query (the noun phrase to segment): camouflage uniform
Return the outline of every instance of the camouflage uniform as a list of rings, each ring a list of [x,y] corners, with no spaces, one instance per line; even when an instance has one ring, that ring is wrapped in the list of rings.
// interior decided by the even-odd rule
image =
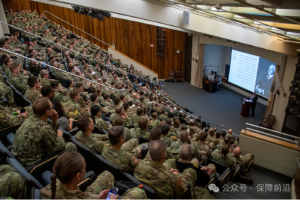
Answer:
[[[172,136],[178,137],[179,133],[180,133],[177,128],[173,127],[175,126],[170,126],[170,130],[167,136],[169,138]]]
[[[0,129],[1,129],[9,127],[14,126],[21,123],[25,119],[23,115],[16,115],[16,116],[12,114],[11,110],[7,109],[9,108],[3,107],[0,103]]]
[[[95,125],[99,128],[104,130],[108,132],[109,131],[109,127],[107,123],[100,117],[96,117],[98,118],[95,118]]]
[[[3,82],[0,82],[0,98],[1,100],[5,98],[6,98],[8,103],[11,104],[15,103],[14,102],[14,95],[12,89]]]
[[[136,168],[134,171],[134,175],[138,180],[154,189],[161,199],[165,199],[172,198],[174,194],[178,197],[182,196],[186,191],[188,185],[190,184],[193,189],[195,182],[197,178],[197,174],[195,170],[190,168],[187,169],[177,175],[174,174],[168,171],[164,165],[157,164],[152,161],[148,162],[143,160]]]
[[[23,79],[25,78],[19,75],[17,76],[12,74],[10,78],[9,77],[9,81],[19,92],[24,94],[27,89],[28,89],[27,80]]]
[[[117,149],[111,149],[109,145],[104,146],[102,154],[102,157],[111,162],[117,166],[122,170],[125,172],[130,173],[132,173],[135,167],[138,166],[138,165],[140,161],[134,154],[130,153],[132,150],[138,146],[138,141],[135,139],[131,139],[123,144],[121,150]]]
[[[65,150],[66,151],[77,151],[76,146],[72,143],[65,143],[63,137],[57,137],[57,132],[59,125],[55,124],[52,121],[51,126],[46,122],[34,116],[30,116],[20,127],[16,132],[14,142],[13,141],[12,153],[15,157],[21,161],[23,165],[29,165],[33,164],[38,161],[43,157],[51,155],[54,153]]]
[[[70,111],[68,114],[69,118],[70,117],[70,112],[72,112],[76,112],[77,110],[77,115],[73,116],[72,117],[72,118],[77,119],[81,116],[80,110],[81,112],[81,107],[79,103],[75,101],[70,100],[68,101],[67,102],[63,104],[64,108],[69,108],[70,110]]]
[[[51,81],[50,79],[41,78],[40,81],[42,87],[47,86],[45,85],[50,85]]]
[[[108,140],[108,136],[107,135],[93,134],[92,134],[88,136],[82,133],[82,131],[79,131],[76,135],[75,137],[76,139],[77,140],[90,149],[95,153],[99,154],[100,156],[102,153],[103,148],[106,144],[110,144]]]
[[[42,96],[39,90],[33,89],[35,88],[29,88],[25,93],[25,97],[32,103],[39,98],[43,97]]]
[[[206,163],[208,159],[211,155],[210,147],[208,145],[200,143],[201,142],[195,141],[197,142],[193,142],[192,145],[196,148],[198,152],[205,151],[206,153],[207,154],[202,154],[202,159],[205,160]]]
[[[192,146],[191,144],[192,152],[192,156],[197,158],[200,162],[202,159],[202,155],[201,151],[198,151],[193,144]],[[170,146],[170,149],[173,150],[178,150],[178,152],[180,148],[183,144],[187,144],[189,143],[184,143],[181,141],[173,141]]]
[[[209,134],[208,133],[206,140],[209,144],[208,145],[211,149],[215,149],[215,145],[216,139],[214,137]]]
[[[162,121],[166,121],[170,118],[168,116],[164,115],[159,115],[159,119],[164,120]]]
[[[153,128],[159,127],[160,122],[161,121],[157,119],[155,120],[154,121],[149,123],[148,126],[148,127],[151,131]]]
[[[167,145],[167,147],[171,147],[170,146],[173,141],[173,140],[169,138],[166,136],[162,135],[161,138],[161,140],[165,141]]]
[[[27,197],[26,192],[27,194],[27,190],[26,183],[22,176],[16,172],[16,170],[12,167],[8,165],[0,165],[0,197],[10,197],[16,199],[26,199]]]
[[[140,128],[132,128],[131,130],[130,128],[130,133],[128,134],[130,134],[129,138],[133,138],[140,139],[138,138],[142,137],[146,138],[149,142],[150,138],[150,133],[146,130],[148,129],[143,130]]]
[[[124,124],[124,126],[128,126],[128,127],[132,125],[132,119],[130,117],[126,118],[126,120],[123,119],[125,118],[123,118],[115,113],[113,113],[110,117],[111,120],[114,121],[119,118],[121,118],[125,121]]]
[[[235,171],[236,165],[236,161],[233,159],[227,156],[225,157],[227,158],[223,158],[220,150],[218,149],[217,149],[213,151],[212,155],[212,159],[225,165],[230,168],[232,173],[236,172]]]
[[[232,154],[228,154],[228,158],[229,157],[235,160],[236,164],[240,164],[242,167],[242,174],[244,174],[249,170],[251,162],[253,161],[253,159],[252,155],[248,153],[249,154],[247,154],[243,156],[244,155],[239,155],[239,157],[237,158]]]

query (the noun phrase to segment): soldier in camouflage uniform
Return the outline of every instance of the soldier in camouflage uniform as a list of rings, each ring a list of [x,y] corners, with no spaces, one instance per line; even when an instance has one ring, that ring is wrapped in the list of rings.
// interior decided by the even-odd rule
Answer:
[[[14,199],[26,199],[27,197],[27,190],[26,183],[23,177],[19,174],[17,172],[14,168],[8,165],[0,165],[0,197],[10,197]]]
[[[13,144],[12,150],[12,154],[25,166],[33,164],[42,159],[41,158],[63,150],[68,151],[77,151],[76,146],[72,143],[68,143],[66,144],[63,138],[63,132],[59,130],[59,126],[57,123],[58,115],[55,110],[53,110],[52,104],[48,98],[43,97],[35,101],[33,105],[33,109],[34,115],[25,120],[25,121],[16,132],[15,137]],[[49,125],[47,120],[49,117],[52,121],[51,126]]]
[[[146,118],[140,118],[139,122],[138,123],[138,128],[134,128],[130,129],[130,134],[129,132],[130,136],[129,135],[130,140],[132,138],[140,139],[138,138],[142,137],[148,140],[149,142],[150,136],[150,135],[147,129],[148,127],[148,119]]]
[[[25,93],[25,97],[32,103],[37,99],[42,97],[41,93],[40,92],[41,86],[38,78],[34,76],[30,77],[29,76],[28,81],[29,88]]]
[[[167,121],[169,119],[168,114],[168,112],[163,112],[159,115],[159,119],[164,120],[162,121]]]
[[[132,139],[124,143],[125,141],[125,132],[124,127],[120,126],[115,126],[109,130],[108,135],[111,145],[105,145],[103,149],[102,156],[104,158],[111,162],[117,166],[122,170],[128,173],[132,173],[134,169],[138,165],[140,161],[137,157],[137,155],[134,155],[131,151],[138,146],[138,140],[136,139]],[[139,154],[140,156],[140,152],[138,152]]]
[[[22,113],[18,115],[13,115],[11,109],[4,107],[0,104],[0,129],[1,129],[17,125],[21,123],[22,123],[22,121],[26,119],[28,113]]]
[[[0,81],[0,100],[4,99],[5,97],[7,100],[8,104],[13,105],[14,103],[14,95],[12,89],[8,86],[4,82]],[[2,76],[2,78],[3,78],[2,74],[1,76],[0,74],[0,80]]]
[[[115,113],[113,113],[110,117],[111,120],[114,121],[118,118],[121,118],[125,120],[125,126],[130,127],[132,126],[132,121],[130,117],[129,118],[125,112],[123,107],[118,107],[115,109]]]
[[[86,164],[84,158],[78,153],[72,152],[74,153],[65,153],[59,156],[56,160],[54,164],[53,170],[54,172],[51,178],[52,182],[44,188],[39,191],[43,199],[105,199],[107,196],[109,191],[114,185],[114,175],[107,171],[102,172],[92,184],[87,188],[85,192],[81,191],[78,187],[74,190],[67,189],[66,187],[71,188],[70,185],[77,185],[84,180]],[[139,188],[131,188],[124,193],[121,199],[148,199],[145,191]],[[110,196],[109,199],[117,199],[120,197],[117,195],[115,196]],[[76,178],[77,174],[81,174],[80,179]]]
[[[236,163],[241,165],[242,169],[242,175],[243,175],[248,171],[249,171],[251,163],[252,165],[253,163],[254,157],[249,153],[243,156],[242,154],[241,156],[241,149],[238,147],[237,146],[234,150],[233,154],[230,154],[229,152],[228,156],[233,159],[234,159]]]
[[[207,145],[211,148],[209,149],[215,149],[215,146],[216,140],[214,136],[214,130],[211,128],[208,133],[208,135],[206,139],[206,140],[209,144]]]
[[[101,117],[101,106],[97,105],[95,105],[91,107],[91,113],[94,118],[95,124],[97,127],[101,129],[106,131],[107,133],[109,130],[110,127],[111,129],[111,125],[108,125]]]
[[[218,149],[214,150],[214,152],[212,154],[212,159],[225,165],[229,167],[230,168],[232,173],[236,172],[235,171],[236,166],[236,162],[232,157],[231,159],[228,155],[229,151],[229,147],[230,146],[227,145],[223,146],[223,147],[221,151]]]
[[[171,147],[170,146],[173,141],[173,140],[167,137],[168,134],[170,129],[170,125],[166,124],[165,124],[163,125],[162,125],[161,129],[162,133],[161,140],[165,141],[167,145],[167,147]]]
[[[10,69],[11,71],[11,77],[9,78],[9,82],[20,92],[24,94],[28,88],[27,81],[24,77],[20,75],[21,65],[21,63],[17,62],[14,62]]]
[[[193,145],[197,150],[197,151],[202,153],[202,160],[204,160],[206,164],[209,157],[210,159],[212,152],[210,148],[206,143],[207,133],[206,133],[203,131],[199,133],[195,142],[192,143]]]
[[[177,170],[171,169],[169,172],[163,164],[165,162],[167,154],[166,149],[166,142],[159,140],[150,143],[149,149],[149,153],[151,157],[151,161],[143,161],[138,165],[134,171],[134,176],[141,182],[146,184],[155,190],[159,197],[163,199],[174,198],[174,196],[179,197],[185,193],[189,184],[191,186],[191,190],[193,190],[195,182],[197,178],[197,172],[193,169],[189,168],[183,171],[180,175]]]
[[[153,114],[152,112],[152,119],[149,124],[149,128],[150,130],[154,128],[159,127],[160,122],[161,121],[157,119],[158,115],[155,111]]]
[[[87,115],[83,115],[85,116],[81,116],[77,121],[79,130],[80,130],[76,135],[75,137],[77,141],[81,142],[82,144],[86,146],[94,152],[100,155],[102,154],[103,147],[110,144],[108,140],[108,136],[107,135],[95,134],[92,133],[94,129],[94,125],[93,120]]]

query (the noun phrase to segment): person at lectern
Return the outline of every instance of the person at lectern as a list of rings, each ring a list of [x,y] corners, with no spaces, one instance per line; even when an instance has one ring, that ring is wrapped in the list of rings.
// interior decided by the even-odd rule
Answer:
[[[258,99],[258,97],[256,93],[257,92],[254,92],[252,97],[251,98],[252,102],[251,111],[251,116],[254,116],[255,112],[256,103]]]
[[[256,85],[255,90],[258,94],[265,96],[269,96],[268,95],[270,92],[271,87],[273,82],[273,78],[276,68],[276,66],[274,65],[270,65],[269,69],[268,70],[268,75],[264,78]]]

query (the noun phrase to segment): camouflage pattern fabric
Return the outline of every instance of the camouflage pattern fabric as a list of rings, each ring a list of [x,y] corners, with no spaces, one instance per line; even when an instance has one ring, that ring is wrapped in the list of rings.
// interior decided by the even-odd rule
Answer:
[[[70,110],[70,112],[76,112],[77,110],[77,115],[71,117],[75,119],[75,120],[78,119],[81,115],[80,110],[81,112],[81,107],[79,103],[75,101],[70,100],[68,101],[67,102],[63,104],[64,108],[69,108]],[[67,115],[70,117],[70,114]]]
[[[25,97],[32,103],[39,98],[43,97],[42,96],[39,90],[33,89],[35,88],[29,88],[25,93]]]
[[[130,134],[129,138],[133,138],[140,139],[138,138],[143,137],[149,141],[150,141],[150,133],[146,130],[148,129],[143,130],[140,128],[132,128],[131,130],[130,128],[130,133],[128,134]]]
[[[3,107],[0,103],[0,129],[6,128],[9,127],[14,126],[21,123],[25,119],[23,115],[16,115],[16,116],[12,114],[12,111],[5,107]]]
[[[163,165],[157,164],[152,161],[148,162],[143,160],[136,168],[134,171],[134,176],[141,182],[146,184],[155,190],[158,195],[163,199],[174,198],[173,195],[179,197],[183,195],[186,191],[188,185],[191,185],[192,190],[193,189],[195,182],[197,178],[197,172],[193,169],[189,168],[183,171],[183,173],[176,175],[166,170],[166,167]]]
[[[161,140],[165,141],[167,145],[167,147],[170,147],[172,142],[174,141],[166,136],[162,135],[161,138]]]
[[[102,154],[102,157],[116,165],[122,170],[128,173],[132,173],[135,167],[139,164],[140,160],[133,155],[129,150],[135,148],[138,144],[137,140],[135,141],[131,141],[136,139],[132,139],[122,145],[125,145],[121,150],[117,149],[111,149],[109,145],[104,146]],[[136,146],[131,145],[132,143],[136,144]]]
[[[129,117],[125,119],[124,126],[131,126],[132,124],[132,119]],[[119,117],[116,113],[113,113],[110,117],[111,120],[114,121],[119,118],[122,118],[124,121],[124,117],[123,119],[120,115]]]
[[[43,157],[47,156],[60,151],[67,150],[67,152],[69,148],[74,149],[74,145],[69,144],[66,149],[66,144],[63,137],[57,137],[57,130],[60,125],[54,124],[52,121],[51,126],[46,122],[34,116],[30,116],[29,118],[24,121],[24,122],[16,132],[14,142],[13,141],[12,153],[15,157],[21,161],[23,165],[27,166],[33,164],[38,161]]]
[[[157,119],[155,120],[154,121],[149,123],[148,126],[148,127],[151,131],[153,128],[159,127],[160,122],[161,121]]]
[[[104,130],[108,132],[109,131],[109,127],[107,123],[100,117],[96,117],[95,120],[95,125],[99,128]]]
[[[99,154],[100,156],[102,153],[103,147],[108,144],[109,146],[110,142],[108,141],[108,137],[107,135],[93,134],[92,134],[88,136],[82,133],[82,131],[79,131],[75,136],[76,140],[80,142],[84,145],[90,149],[95,153]]]
[[[5,98],[6,98],[8,103],[11,104],[15,103],[14,102],[14,95],[12,89],[3,82],[0,82],[0,98],[1,100]]]
[[[86,192],[82,192],[78,187],[76,191],[67,190],[57,178],[56,182],[57,189],[56,192],[56,199],[98,199],[98,196],[101,191],[105,190],[109,190],[114,184],[114,177],[110,172],[106,171],[105,171],[98,175],[98,176],[96,180],[87,188]],[[44,188],[40,190],[40,193],[43,199],[51,199],[52,190],[51,189],[51,183]]]
[[[28,88],[27,82],[27,78],[26,80],[21,76],[16,76],[12,74],[10,78],[9,77],[9,81],[19,92],[24,94],[29,87]]]
[[[236,172],[235,171],[236,165],[236,161],[228,156],[227,156],[224,158],[223,158],[220,150],[218,149],[217,149],[213,151],[212,155],[212,159],[217,161],[225,165],[231,169],[232,173]]]
[[[50,85],[51,81],[50,79],[41,78],[40,81],[42,87],[48,85]]]
[[[202,159],[206,161],[204,162],[207,162],[207,160],[211,155],[210,147],[208,145],[200,143],[201,142],[195,141],[197,142],[193,142],[192,145],[196,148],[198,152],[204,151],[208,154],[204,155],[206,154],[202,154]]]
[[[12,167],[8,165],[0,165],[0,197],[10,197],[16,199],[26,199],[27,197],[27,190],[26,183],[22,176],[16,172],[16,170]]]

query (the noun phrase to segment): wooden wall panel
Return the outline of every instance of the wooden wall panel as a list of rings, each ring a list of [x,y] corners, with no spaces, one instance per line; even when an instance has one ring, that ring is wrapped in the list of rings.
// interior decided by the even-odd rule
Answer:
[[[173,30],[166,29],[166,44],[165,48],[166,54],[164,58],[159,58],[156,49],[157,43],[156,26],[121,19],[115,18],[107,18],[103,21],[99,21],[98,19],[76,13],[71,9],[56,6],[28,0],[3,0],[3,4],[6,9],[11,7],[15,10],[20,9],[27,9],[36,10],[40,15],[43,11],[47,11],[57,16],[101,40],[108,44],[115,43],[116,45],[116,49],[124,54],[149,68],[158,73],[158,77],[161,79],[167,78],[169,71],[182,71],[184,74],[185,42],[185,33]],[[84,33],[61,21],[50,15],[46,14],[48,18],[63,26],[77,34],[97,44],[103,48],[107,49],[107,45],[100,42]],[[154,44],[154,48],[150,48],[150,44]],[[178,49],[181,53],[176,53]]]
[[[11,8],[14,10],[12,11],[23,10],[29,10],[33,9],[31,7],[30,0],[2,0],[2,3],[5,11],[10,9]]]

